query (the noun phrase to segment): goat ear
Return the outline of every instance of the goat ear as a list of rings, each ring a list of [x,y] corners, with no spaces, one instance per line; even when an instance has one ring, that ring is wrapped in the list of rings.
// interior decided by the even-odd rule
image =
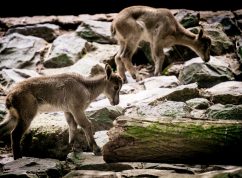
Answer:
[[[201,39],[203,35],[204,32],[202,28],[199,32],[198,37],[198,39]]]
[[[110,78],[112,73],[112,69],[110,65],[108,64],[105,65],[106,76],[109,81]]]

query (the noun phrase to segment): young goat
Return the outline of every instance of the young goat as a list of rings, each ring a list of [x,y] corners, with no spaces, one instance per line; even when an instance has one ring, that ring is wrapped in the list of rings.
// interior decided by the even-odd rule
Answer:
[[[11,132],[11,141],[14,160],[22,157],[20,146],[20,142],[23,135],[30,125],[38,111],[46,111],[47,107],[53,111],[59,110],[64,111],[67,122],[69,126],[69,143],[73,145],[76,139],[77,125],[82,126],[89,144],[95,155],[101,155],[101,150],[96,143],[93,136],[92,126],[84,112],[91,102],[103,92],[109,100],[112,106],[119,104],[119,94],[122,84],[122,79],[117,75],[112,73],[112,68],[108,65],[106,65],[105,70],[106,74],[87,79],[77,74],[62,74],[50,76],[30,78],[17,84],[8,94],[6,100],[6,106],[8,110],[8,117],[0,125],[0,134],[1,138],[5,134]]]
[[[185,46],[189,47],[197,53],[205,62],[209,61],[210,57],[210,51],[211,41],[208,37],[203,35],[202,29],[197,36],[188,30],[183,27],[175,18],[171,12],[167,9],[161,8],[156,9],[151,7],[143,6],[131,6],[120,11],[115,18],[112,23],[111,30],[112,35],[117,39],[120,49],[118,53],[115,58],[118,73],[125,82],[126,82],[125,70],[128,70],[133,78],[137,80],[137,81],[141,79],[137,73],[132,63],[132,57],[138,46],[141,41],[145,41],[150,43],[152,57],[154,61],[155,66],[154,76],[160,75],[163,63],[165,58],[163,48],[170,47],[176,44]]]

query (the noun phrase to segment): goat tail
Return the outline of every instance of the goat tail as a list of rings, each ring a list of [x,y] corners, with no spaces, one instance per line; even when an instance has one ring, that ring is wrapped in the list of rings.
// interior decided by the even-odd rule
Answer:
[[[5,135],[9,133],[17,126],[19,118],[19,115],[17,111],[14,107],[10,106],[12,107],[8,108],[8,113],[6,118],[4,119],[2,123],[0,123],[0,138],[1,138]]]
[[[113,24],[111,24],[111,30],[110,28],[112,37],[114,37],[116,35],[116,31]]]

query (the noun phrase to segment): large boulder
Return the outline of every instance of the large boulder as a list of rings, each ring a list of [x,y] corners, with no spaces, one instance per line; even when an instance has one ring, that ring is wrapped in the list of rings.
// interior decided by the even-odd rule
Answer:
[[[216,65],[209,63],[197,63],[196,61],[192,61],[185,64],[183,69],[180,71],[178,79],[179,79],[182,84],[187,84],[197,82],[198,86],[202,88],[207,88],[215,85],[221,82],[223,82],[229,80],[234,80],[234,76],[230,69],[227,67],[220,65]]]
[[[188,106],[194,109],[206,109],[208,108],[210,104],[208,100],[204,98],[192,98],[194,99],[187,100],[186,103]]]
[[[209,88],[205,90],[202,93],[203,96],[209,98],[212,102],[216,103],[227,104],[241,104],[242,102],[242,82],[236,81],[228,81],[216,85],[211,88]]]
[[[79,74],[87,76],[91,75],[93,68],[97,67],[97,64],[100,68],[100,66],[104,67],[104,63],[108,63],[113,61],[114,57],[118,50],[118,45],[100,44],[96,43],[92,43],[91,46],[92,46],[92,50],[90,51],[74,64],[70,66],[59,68],[47,68],[41,71],[45,75],[50,75],[60,73],[64,73],[75,72]],[[84,52],[88,48],[89,48],[90,45],[85,45]],[[77,43],[77,45],[81,45],[79,44]],[[87,44],[89,44],[88,41]]]
[[[3,84],[8,88],[12,85],[16,84],[16,83],[31,77],[36,77],[40,76],[35,70],[21,69],[16,69],[12,68],[14,69],[4,69],[0,72],[2,77],[1,82]]]
[[[183,9],[179,10],[175,15],[175,18],[186,28],[198,26],[200,18],[200,16],[199,12],[194,11],[190,10]]]
[[[230,11],[218,11],[214,12],[210,11],[206,11],[204,12],[200,12],[202,21],[203,20],[205,20],[210,24],[214,23],[218,23],[222,24],[223,28],[223,30],[227,35],[232,36],[239,35],[241,33],[239,27],[237,25],[234,13]]]
[[[211,38],[212,42],[211,51],[211,55],[222,55],[228,53],[233,53],[234,51],[234,45],[231,39],[227,36],[223,30],[223,28],[222,24],[219,23],[207,24],[204,23],[202,24],[205,31],[205,34],[209,36]]]
[[[75,33],[68,33],[63,35],[62,35],[57,38],[53,41],[52,50],[48,59],[44,61],[44,66],[47,68],[55,68],[64,67],[72,65],[81,58],[82,58],[85,53],[85,48],[87,41],[81,38]]]
[[[63,175],[63,166],[59,160],[49,159],[43,159],[26,157],[19,159],[15,160],[8,163],[3,166],[3,171],[0,175],[1,178],[14,177],[28,178],[41,177],[46,177],[51,178],[62,177]]]
[[[26,67],[30,68],[34,68],[37,61],[41,60],[40,51],[44,49],[48,43],[44,40],[40,38],[31,36],[26,36],[16,33],[14,33],[0,38],[0,68],[26,68]]]
[[[111,30],[111,22],[106,22],[90,20],[85,20],[77,29],[76,31],[78,35],[87,40],[91,42],[94,42],[107,44],[111,44],[115,43],[115,40],[112,38],[110,28]]]
[[[242,105],[233,105],[229,104],[225,105],[219,104],[215,104],[207,109],[206,114],[208,118],[221,119],[236,119],[241,120],[242,118]]]
[[[20,27],[14,27],[9,29],[6,33],[6,35],[12,34],[13,33],[17,33],[28,36],[34,36],[45,39],[46,41],[50,42],[54,40],[59,34],[59,31],[60,29],[58,25],[50,24],[38,24],[36,25],[32,25]]]
[[[140,92],[122,95],[120,95],[120,101],[119,105],[124,108],[128,108],[131,106],[138,105],[144,103],[150,103],[150,105],[152,105],[156,102],[168,100],[175,101],[185,101],[192,98],[200,96],[199,95],[199,91],[197,86],[194,82],[194,84],[185,85],[181,85],[177,87],[173,88],[155,88],[147,90],[141,90]],[[108,99],[105,98],[96,102],[91,103],[90,107],[97,108],[101,108],[110,105]]]

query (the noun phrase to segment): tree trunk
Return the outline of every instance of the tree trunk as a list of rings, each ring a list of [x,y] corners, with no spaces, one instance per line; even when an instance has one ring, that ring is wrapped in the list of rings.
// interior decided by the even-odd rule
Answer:
[[[234,120],[201,120],[185,118],[176,119],[172,118],[137,118],[131,118],[122,116],[117,119],[113,128],[109,132],[109,142],[103,147],[103,157],[106,162],[128,162],[132,161],[147,162],[151,162],[199,164],[231,164],[242,165],[242,121]]]

